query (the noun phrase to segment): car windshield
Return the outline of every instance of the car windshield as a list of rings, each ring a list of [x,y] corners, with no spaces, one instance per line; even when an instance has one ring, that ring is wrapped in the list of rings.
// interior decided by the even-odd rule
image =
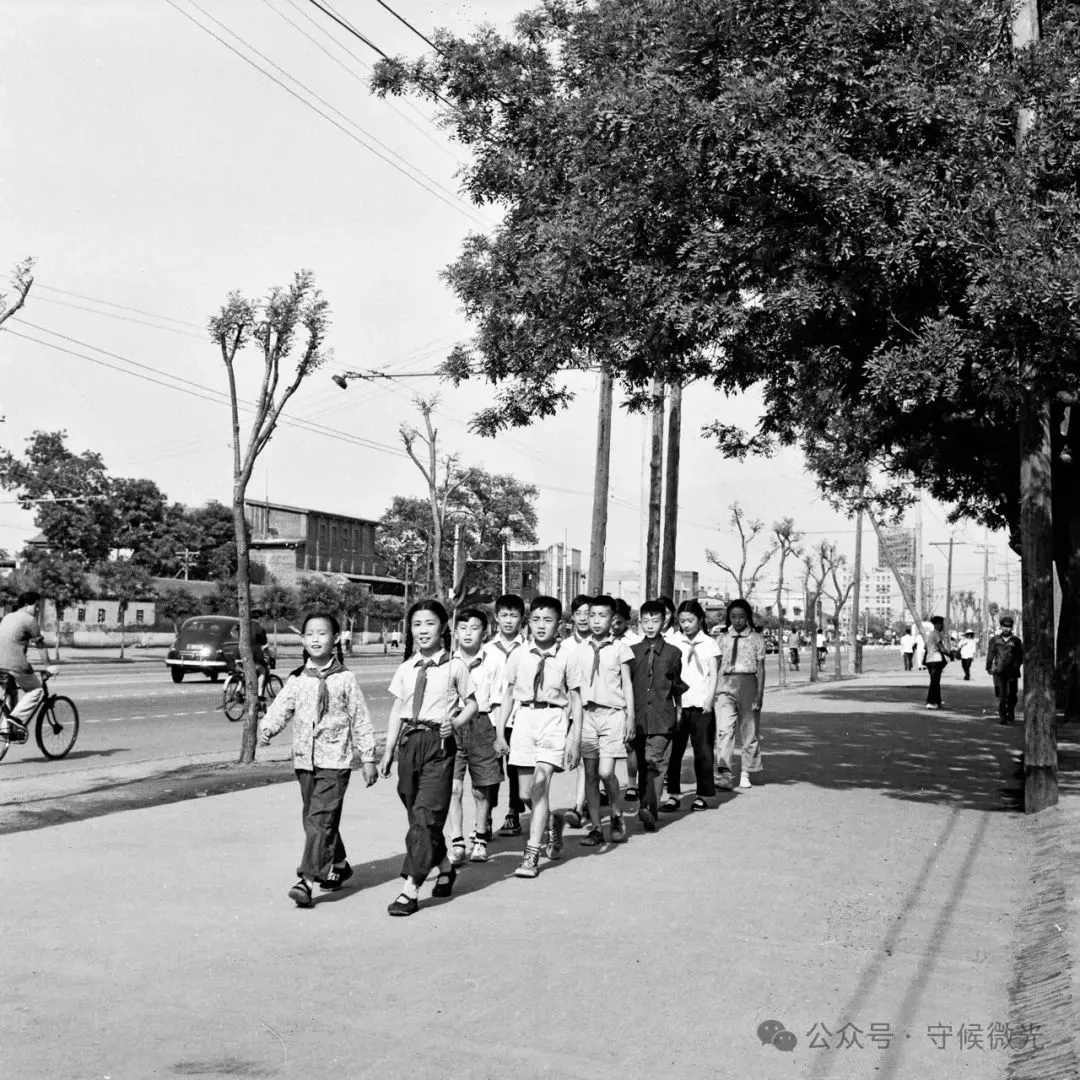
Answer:
[[[207,634],[219,635],[225,631],[227,624],[222,621],[210,619],[197,619],[186,623],[182,629],[184,633],[193,632],[202,635],[209,635]]]

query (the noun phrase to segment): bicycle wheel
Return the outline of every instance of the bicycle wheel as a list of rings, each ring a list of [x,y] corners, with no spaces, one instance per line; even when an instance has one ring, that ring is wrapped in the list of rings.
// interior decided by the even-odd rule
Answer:
[[[10,741],[5,735],[0,735],[0,760],[2,760],[8,751],[10,745]]]
[[[283,683],[281,678],[274,674],[270,674],[266,682],[265,695],[267,703],[271,701],[280,693],[283,688]]]
[[[241,719],[244,713],[245,697],[243,684],[242,680],[235,676],[230,676],[224,687],[223,694],[223,707],[226,717],[231,721],[237,721]]]
[[[63,696],[51,697],[38,715],[35,733],[39,748],[44,756],[49,759],[59,759],[65,757],[73,747],[77,738],[79,729],[79,718],[77,708],[71,700]]]

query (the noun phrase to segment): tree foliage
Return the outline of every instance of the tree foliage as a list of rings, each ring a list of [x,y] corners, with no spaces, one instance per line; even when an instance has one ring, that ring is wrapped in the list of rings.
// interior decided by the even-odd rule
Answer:
[[[172,623],[175,632],[179,632],[180,624],[186,619],[199,613],[201,606],[196,596],[188,589],[178,586],[164,589],[156,596],[155,605],[155,611],[158,618],[169,619]]]

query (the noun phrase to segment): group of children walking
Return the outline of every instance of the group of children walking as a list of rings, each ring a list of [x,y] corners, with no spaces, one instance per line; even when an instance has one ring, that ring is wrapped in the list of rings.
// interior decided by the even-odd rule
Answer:
[[[294,721],[294,765],[301,790],[305,844],[291,898],[301,908],[313,905],[313,887],[336,892],[352,874],[338,827],[351,769],[360,767],[367,787],[398,765],[398,793],[409,817],[400,891],[387,909],[392,916],[409,916],[419,909],[419,889],[435,870],[434,897],[451,897],[459,866],[488,860],[500,788],[506,780],[508,809],[498,837],[513,838],[528,829],[517,877],[537,878],[541,856],[560,858],[566,826],[586,829],[579,843],[593,847],[628,839],[617,763],[625,759],[628,777],[625,801],[638,803],[637,818],[646,832],[656,831],[658,815],[682,809],[681,767],[688,744],[692,750],[696,789],[689,809],[701,812],[713,805],[717,790],[734,788],[733,753],[737,740],[741,751],[740,789],[750,788],[761,767],[760,720],[764,687],[765,646],[745,599],[728,604],[726,629],[716,639],[707,632],[705,613],[698,601],[649,600],[640,607],[638,633],[629,630],[630,611],[625,602],[606,595],[576,597],[565,629],[560,600],[539,595],[527,607],[519,596],[504,595],[495,602],[495,630],[488,641],[488,615],[478,607],[459,608],[452,621],[438,600],[422,600],[411,606],[406,619],[405,659],[389,684],[393,701],[382,759],[376,767],[374,730],[358,682],[341,662],[338,624],[331,614],[310,614],[303,624],[304,664],[293,673],[259,724],[263,743]],[[551,808],[550,789],[554,774],[581,764],[574,807],[562,813]],[[462,805],[467,771],[475,807],[475,829],[465,840]],[[609,834],[604,835],[603,802],[610,806]]]

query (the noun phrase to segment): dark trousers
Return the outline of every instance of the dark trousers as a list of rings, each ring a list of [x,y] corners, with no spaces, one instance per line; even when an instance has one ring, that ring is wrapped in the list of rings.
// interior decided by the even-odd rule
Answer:
[[[520,795],[519,782],[519,775],[520,767],[506,762],[505,766],[506,772],[508,799],[508,812],[519,816],[527,809]],[[512,732],[512,727],[505,727],[504,732],[504,740],[509,745]],[[492,804],[492,810],[497,804],[497,791],[496,797]]]
[[[964,681],[970,681],[970,674],[973,661],[970,659],[961,658],[960,662],[964,675]]]
[[[906,652],[902,654],[903,656],[903,670],[908,671],[913,670],[913,653],[908,653]]]
[[[667,788],[669,794],[681,794],[681,764],[688,742],[692,745],[697,796],[712,797],[716,793],[714,776],[716,725],[715,712],[692,707],[683,707],[681,721],[672,738],[671,754],[667,772]]]
[[[672,736],[668,734],[647,734],[638,731],[633,742],[634,757],[637,767],[640,807],[649,811],[655,816],[658,812],[663,785],[669,767],[672,745]]]
[[[406,840],[406,853],[400,876],[422,883],[431,870],[445,858],[447,849],[443,833],[451,799],[457,746],[452,735],[442,739],[436,730],[425,728],[406,729],[400,745],[398,761],[398,793],[407,811],[409,824]]]
[[[348,770],[317,768],[313,770],[295,770],[302,794],[302,818],[305,835],[303,854],[297,872],[299,876],[323,880],[327,878],[334,863],[343,863],[347,855],[339,831],[344,796],[352,773]]]
[[[791,666],[795,671],[799,670],[799,652],[797,648],[791,648],[789,650],[790,662]]]
[[[1005,677],[1000,675],[993,675],[995,694],[998,700],[999,717],[1003,722],[1015,722],[1015,712],[1018,699],[1018,679]]]
[[[945,661],[927,662],[925,665],[929,673],[929,685],[927,697],[927,704],[932,705],[941,705],[941,691],[940,686],[942,674],[945,666]]]

